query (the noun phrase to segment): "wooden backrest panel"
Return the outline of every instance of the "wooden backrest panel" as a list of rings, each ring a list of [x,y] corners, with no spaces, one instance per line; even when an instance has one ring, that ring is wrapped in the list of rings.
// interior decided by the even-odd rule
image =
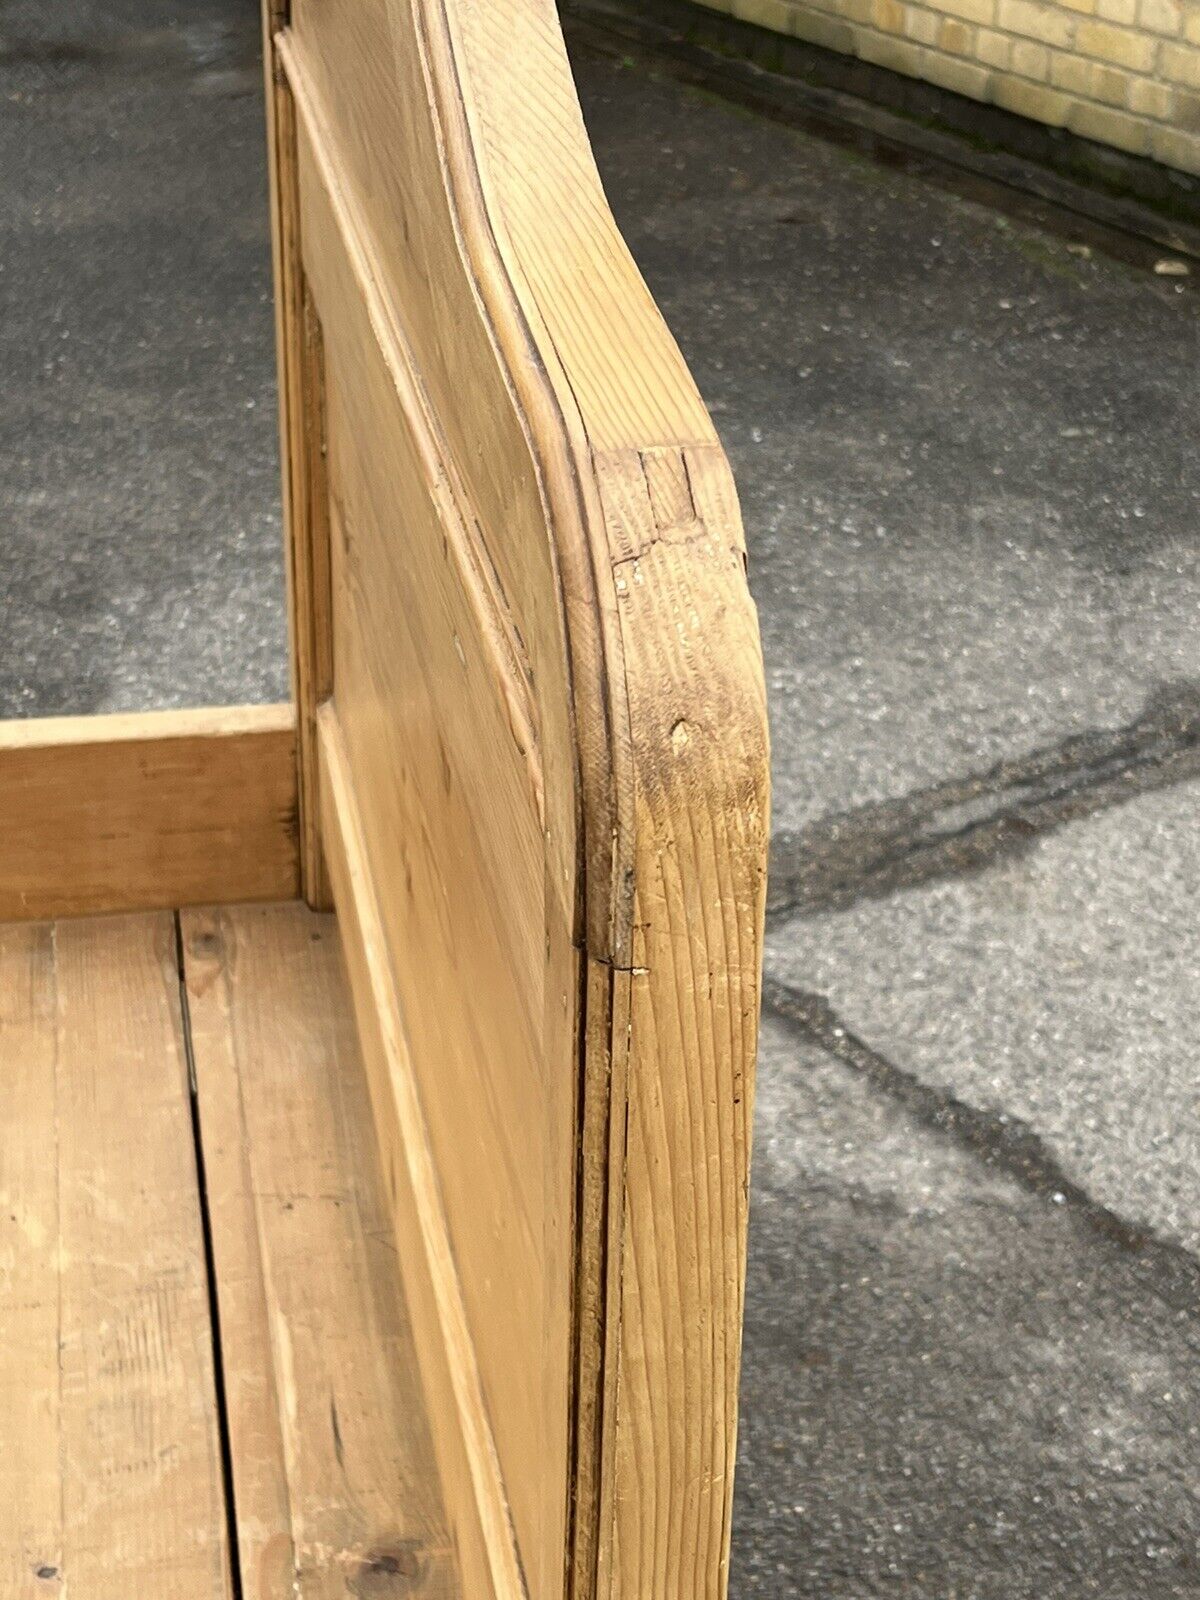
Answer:
[[[691,1598],[725,1591],[768,816],[762,673],[733,483],[701,400],[613,224],[596,175],[550,0],[295,0],[268,10],[285,439],[306,834],[324,839],[365,1006],[364,1034],[378,1038],[377,1109],[398,1212],[397,1235],[430,1292],[413,1294],[418,1349],[444,1408],[433,1407],[450,1520],[471,1594]]]

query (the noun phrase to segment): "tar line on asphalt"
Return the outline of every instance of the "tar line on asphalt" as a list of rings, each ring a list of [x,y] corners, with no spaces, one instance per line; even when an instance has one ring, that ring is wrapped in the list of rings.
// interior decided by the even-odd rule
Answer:
[[[1100,1204],[1070,1178],[1038,1132],[1012,1113],[974,1107],[940,1086],[928,1083],[885,1057],[856,1034],[822,995],[804,991],[765,973],[763,981],[763,1006],[802,1037],[863,1077],[898,1104],[917,1124],[938,1132],[1030,1191],[1061,1207],[1099,1237],[1137,1259],[1145,1287],[1170,1308],[1191,1318],[1200,1314],[1200,1262],[1181,1245],[1161,1237]]]
[[[1024,855],[1045,834],[1143,794],[1200,776],[1200,684],[1178,682],[1158,688],[1132,723],[1112,729],[1090,730],[970,775],[830,817],[773,839],[768,911],[773,922],[839,910],[907,888],[982,871],[995,862]],[[1188,1251],[1102,1206],[1070,1178],[1040,1134],[1012,1113],[972,1106],[941,1086],[924,1082],[857,1036],[824,996],[788,984],[767,971],[763,980],[763,1006],[808,1041],[867,1079],[921,1125],[935,1130],[1013,1178],[1024,1188],[1063,1207],[1111,1244],[1140,1258],[1148,1288],[1173,1309],[1192,1315],[1200,1314],[1200,1262]]]
[[[981,773],[950,779],[898,799],[882,801],[827,817],[794,832],[781,832],[772,840],[767,911],[773,921],[846,909],[860,901],[883,898],[898,890],[981,871],[998,861],[1017,858],[1031,850],[1043,835],[1144,794],[1200,776],[1200,684],[1176,681],[1153,692],[1139,716],[1126,726],[1085,732],[990,767]]]

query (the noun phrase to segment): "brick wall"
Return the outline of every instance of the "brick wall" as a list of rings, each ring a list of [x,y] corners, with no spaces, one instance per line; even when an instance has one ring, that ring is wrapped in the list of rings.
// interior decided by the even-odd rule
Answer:
[[[1194,174],[1200,174],[1200,0],[893,0],[701,0],[710,8],[932,83],[964,95]]]

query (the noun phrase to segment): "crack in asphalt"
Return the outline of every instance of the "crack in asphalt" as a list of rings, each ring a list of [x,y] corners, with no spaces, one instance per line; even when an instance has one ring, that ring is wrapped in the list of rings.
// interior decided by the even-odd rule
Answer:
[[[767,911],[772,921],[846,909],[860,901],[884,898],[897,890],[979,872],[999,861],[1018,858],[1034,848],[1042,835],[1150,792],[1200,777],[1200,683],[1185,680],[1159,686],[1134,721],[1116,729],[1090,730],[971,775],[945,781],[909,795],[826,817],[797,831],[782,831],[772,839]]]
[[[763,977],[762,1005],[806,1040],[860,1075],[902,1107],[915,1122],[938,1133],[1018,1183],[1023,1189],[1064,1208],[1106,1241],[1139,1259],[1146,1286],[1172,1309],[1193,1317],[1200,1313],[1200,1261],[1182,1245],[1162,1237],[1100,1203],[1070,1177],[1043,1138],[1028,1123],[1012,1114],[973,1106],[946,1088],[928,1083],[878,1052],[848,1026],[824,996],[792,986],[768,973]]]

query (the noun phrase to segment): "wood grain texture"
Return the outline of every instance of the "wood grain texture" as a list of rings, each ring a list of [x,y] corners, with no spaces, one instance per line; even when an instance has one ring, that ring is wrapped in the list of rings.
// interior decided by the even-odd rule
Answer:
[[[13,1597],[66,1593],[108,1600],[146,1593],[218,1598],[231,1596],[204,1260],[172,917],[146,916],[0,928],[0,1048],[4,1113],[0,1126],[0,1342],[4,1352],[0,1396],[0,1589]]]
[[[321,852],[315,720],[318,705],[330,693],[332,666],[329,557],[329,494],[325,462],[324,364],[320,322],[303,276],[297,179],[295,110],[290,89],[277,61],[273,40],[287,13],[286,0],[263,0],[263,38],[280,431],[285,569],[287,587],[292,691],[297,713],[298,811],[301,889],[310,905],[328,910],[329,888]]]
[[[305,268],[325,329],[329,466],[333,526],[334,698],[372,879],[395,889],[379,898],[387,946],[403,987],[403,1013],[459,1279],[524,1570],[541,1593],[562,1571],[569,1441],[572,1239],[570,1218],[575,1167],[573,1037],[577,958],[572,939],[573,865],[556,861],[575,803],[563,655],[549,649],[538,617],[553,596],[551,558],[544,532],[502,572],[465,471],[459,473],[394,304],[386,303],[347,172],[329,153],[338,144],[313,82],[284,49],[296,101]],[[487,531],[508,528],[501,487]],[[558,679],[559,698],[548,701],[543,690]],[[504,464],[488,456],[489,475]]]
[[[363,1069],[334,921],[291,904],[183,912],[182,943],[217,1282],[243,1592],[254,1600],[340,1600],[349,1596],[420,1596],[450,1600],[459,1590],[422,1401]]]
[[[299,253],[324,336],[325,420],[331,532],[332,702],[319,724],[337,773],[321,772],[337,906],[358,925],[356,986],[385,1148],[411,1176],[395,1207],[403,1258],[424,1261],[414,1313],[426,1382],[440,1393],[436,1430],[449,1429],[447,1488],[491,1592],[681,1600],[722,1596],[726,1584],[768,809],[765,695],[735,490],[703,403],[611,220],[588,147],[550,0],[295,0],[276,48],[294,98]]]
[[[402,1263],[425,1396],[454,1546],[458,1554],[463,1592],[480,1600],[521,1600],[526,1591],[460,1276],[456,1264],[412,1050],[390,957],[381,908],[369,864],[343,736],[332,706],[324,707],[320,716],[322,801],[326,843],[350,985],[366,1067],[396,1241]]]
[[[602,493],[616,476],[623,510],[610,515],[633,549],[614,566],[636,757],[634,891],[629,987],[627,1028],[616,1044],[627,1049],[621,1235],[613,1246],[606,1359],[616,1365],[616,1399],[610,1429],[612,1482],[600,1485],[597,1587],[602,1594],[720,1595],[725,1587],[734,1456],[765,871],[766,783],[754,760],[764,713],[748,693],[746,664],[757,656],[754,616],[738,601],[744,590],[742,556],[721,506],[730,486],[718,452],[658,450],[633,461],[601,463]],[[696,802],[716,793],[722,804]]]
[[[0,725],[0,817],[5,842],[0,857],[0,920],[35,919],[165,907],[215,900],[287,900],[297,892],[295,725],[289,705],[24,721]]]

